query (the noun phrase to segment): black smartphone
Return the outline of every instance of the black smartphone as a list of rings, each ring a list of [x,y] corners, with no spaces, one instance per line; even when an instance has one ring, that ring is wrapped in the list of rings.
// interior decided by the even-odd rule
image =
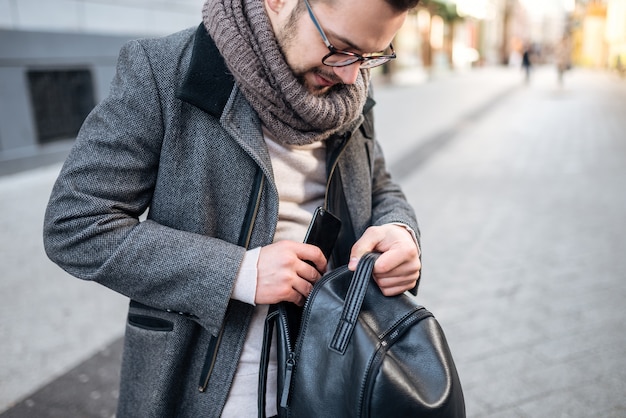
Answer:
[[[314,245],[320,248],[327,260],[331,254],[340,231],[341,225],[341,220],[328,211],[321,207],[318,207],[314,212],[313,217],[307,231],[304,241],[305,243]]]

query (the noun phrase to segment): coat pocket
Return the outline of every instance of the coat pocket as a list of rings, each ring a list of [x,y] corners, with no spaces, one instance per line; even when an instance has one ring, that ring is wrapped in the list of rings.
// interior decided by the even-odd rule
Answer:
[[[185,317],[145,306],[138,307],[131,304],[126,327],[120,386],[120,395],[117,414],[118,418],[131,417],[176,417],[178,405],[177,401],[182,395],[189,360],[186,354],[191,337],[198,326],[195,322]]]
[[[128,325],[130,325],[150,331],[161,331],[165,332],[173,330],[174,326],[173,322],[152,316],[129,313],[128,318]]]

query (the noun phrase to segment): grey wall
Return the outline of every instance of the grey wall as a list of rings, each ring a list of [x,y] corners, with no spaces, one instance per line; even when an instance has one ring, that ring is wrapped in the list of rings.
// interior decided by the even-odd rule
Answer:
[[[52,33],[4,30],[0,30],[0,161],[40,151],[31,101],[27,75],[29,70],[58,70],[87,69],[91,71],[95,99],[96,103],[107,94],[110,82],[114,75],[117,56],[123,43],[135,36]]]

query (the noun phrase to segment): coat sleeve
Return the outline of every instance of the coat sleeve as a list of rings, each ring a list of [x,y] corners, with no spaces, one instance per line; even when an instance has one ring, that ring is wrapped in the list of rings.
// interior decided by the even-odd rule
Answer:
[[[414,211],[407,199],[401,188],[392,178],[386,167],[386,162],[383,153],[382,148],[376,138],[374,126],[374,110],[372,109],[367,114],[362,127],[362,131],[365,137],[369,139],[369,146],[368,157],[370,161],[371,185],[371,198],[372,212],[371,225],[381,225],[391,223],[400,223],[405,225],[412,229],[415,234],[418,246],[420,246],[420,232]]]
[[[421,234],[414,210],[408,201],[400,186],[394,181],[387,169],[385,160],[381,146],[375,138],[373,127],[373,115],[369,115],[366,122],[370,124],[365,130],[372,138],[373,151],[372,164],[372,225],[380,225],[392,223],[399,223],[407,226],[414,232],[420,258],[421,260]],[[412,294],[416,295],[421,278],[421,275],[415,287],[411,291]]]
[[[141,217],[149,208],[157,177],[164,126],[160,91],[149,58],[140,42],[133,41],[122,48],[109,96],[98,105],[87,118],[53,188],[44,219],[44,245],[49,258],[71,274],[79,278],[98,282],[126,296],[153,307],[189,313],[198,317],[198,322],[210,332],[216,335],[224,318],[235,278],[245,252],[243,248],[211,237],[167,227],[151,220],[140,221]]]

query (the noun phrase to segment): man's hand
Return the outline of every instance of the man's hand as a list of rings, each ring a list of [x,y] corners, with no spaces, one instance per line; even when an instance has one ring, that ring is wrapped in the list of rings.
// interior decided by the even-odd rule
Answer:
[[[277,242],[261,248],[257,264],[257,280],[255,304],[271,304],[286,301],[302,306],[312,289],[315,282],[321,277],[321,273],[326,272],[327,262],[321,250],[316,246],[286,240]],[[308,264],[305,260],[312,262],[314,266]]]
[[[382,253],[375,263],[373,272],[375,280],[384,295],[389,296],[397,295],[413,288],[416,284],[421,268],[418,249],[410,232],[403,225],[387,224],[380,226],[369,227],[352,248],[350,258],[349,269],[354,271],[360,258],[366,253],[373,251]]]

